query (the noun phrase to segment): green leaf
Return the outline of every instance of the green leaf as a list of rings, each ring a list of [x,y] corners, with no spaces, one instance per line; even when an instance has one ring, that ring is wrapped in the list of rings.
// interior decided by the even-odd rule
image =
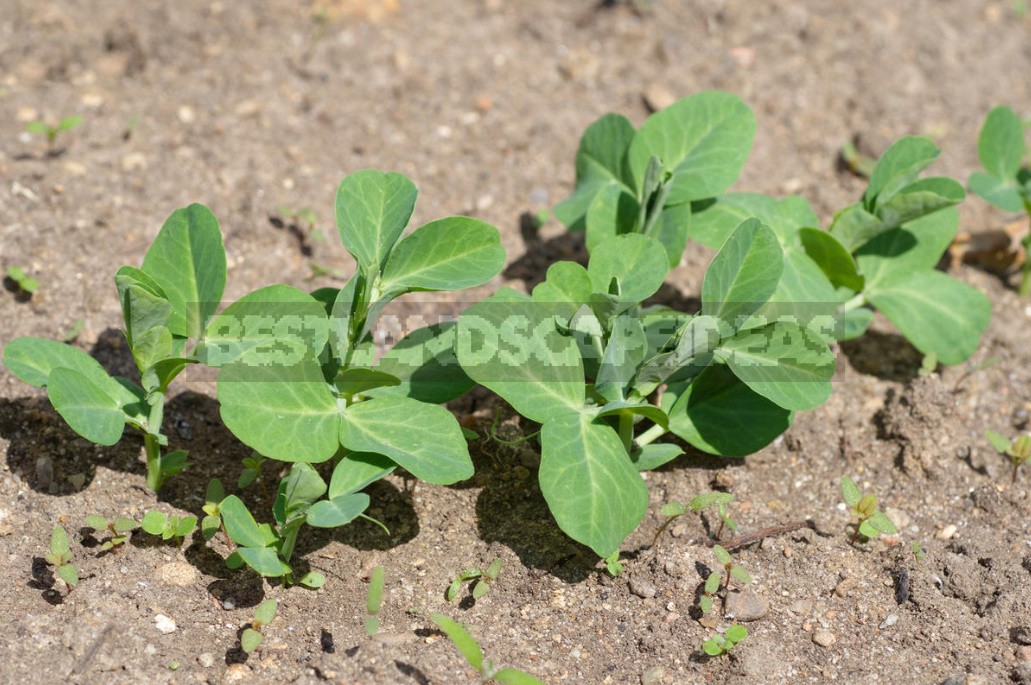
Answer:
[[[730,575],[741,583],[746,584],[752,583],[752,578],[741,566],[733,566],[730,570]]]
[[[713,506],[729,504],[733,499],[733,494],[722,492],[711,492],[696,496],[691,499],[689,503],[690,508],[694,511],[699,511]]]
[[[373,482],[377,481],[390,474],[398,465],[384,455],[367,452],[351,452],[339,461],[335,467],[331,479],[328,492],[329,499],[333,499],[360,491]]]
[[[978,144],[978,152],[981,163],[989,174],[999,179],[1011,179],[1015,177],[1021,166],[1025,152],[1024,128],[1021,119],[1010,107],[999,106],[992,109],[987,116],[980,133]]]
[[[1015,213],[1023,211],[1023,199],[1020,188],[1012,178],[1000,179],[983,172],[974,172],[969,178],[968,183],[971,191],[993,205],[1008,212]]]
[[[198,520],[196,516],[188,515],[179,520],[174,533],[174,537],[182,538],[192,532],[196,527]]]
[[[215,536],[220,529],[221,523],[221,516],[207,515],[201,519],[201,532],[204,540],[209,540]]]
[[[364,624],[366,633],[369,637],[376,635],[379,629],[379,622],[377,617],[373,616],[366,616]]]
[[[691,204],[686,203],[665,208],[652,228],[647,234],[662,243],[666,250],[670,268],[676,267],[680,262],[689,236],[692,220]]]
[[[853,480],[847,476],[842,476],[840,480],[840,485],[843,498],[846,504],[852,507],[856,507],[862,497],[862,492]]]
[[[168,518],[164,513],[157,511],[149,511],[144,516],[141,522],[141,528],[149,534],[158,536],[163,533],[168,522]]]
[[[748,637],[748,630],[743,626],[735,624],[735,625],[730,626],[726,629],[725,634],[726,639],[733,641],[736,644]]]
[[[269,625],[274,619],[277,613],[278,607],[278,601],[269,599],[262,602],[255,608],[254,617],[255,622],[262,626]]]
[[[993,447],[1000,453],[1006,455],[1013,449],[1013,444],[1010,439],[990,429],[987,429],[985,435],[986,437]]]
[[[145,256],[141,269],[156,282],[172,305],[173,316],[167,327],[172,333],[187,338],[198,338],[220,303],[226,283],[226,258],[218,221],[208,208],[198,204],[192,204],[185,208],[177,210],[167,219]]]
[[[535,287],[532,294],[534,303],[561,305],[558,309],[562,315],[570,317],[584,304],[588,302],[593,291],[593,286],[590,275],[584,267],[577,263],[569,261],[563,261],[552,264],[547,270],[546,279]]]
[[[353,367],[339,371],[334,383],[340,393],[349,397],[362,394],[379,387],[394,387],[400,385],[400,379],[392,374],[373,369],[358,367]]]
[[[481,671],[483,666],[483,654],[477,642],[463,626],[455,621],[439,613],[434,613],[429,617],[439,627],[452,642],[470,665],[477,671]]]
[[[236,552],[249,567],[263,577],[281,577],[290,573],[292,569],[280,559],[275,549],[270,547],[238,547]]]
[[[241,635],[241,649],[248,654],[252,653],[258,649],[263,640],[262,634],[252,628],[246,628]]]
[[[704,278],[702,288],[702,313],[719,318],[735,327],[746,317],[756,311],[775,291],[783,270],[783,252],[773,231],[754,218],[741,223],[710,263]]]
[[[876,235],[887,229],[884,223],[876,216],[872,214],[859,204],[855,204],[847,207],[836,214],[828,231],[833,236],[850,252],[854,251]]]
[[[547,306],[524,300],[510,301],[496,295],[471,306],[460,317],[458,326],[457,357],[470,378],[498,394],[507,401],[522,415],[533,421],[542,422],[555,415],[577,411],[583,406],[585,398],[583,361],[575,339],[561,334],[555,326],[551,311]]]
[[[719,590],[721,582],[721,575],[717,572],[712,572],[707,576],[704,586],[704,592],[708,595],[714,595]]]
[[[590,547],[602,558],[617,550],[621,542],[635,529],[646,513],[648,501],[647,488],[632,464],[616,432],[608,426],[592,422],[588,415],[576,413],[557,416],[544,423],[541,435],[541,465],[539,475],[542,493],[561,529],[572,538]]]
[[[595,391],[612,402],[625,399],[625,387],[633,380],[640,365],[645,359],[649,352],[648,340],[640,319],[637,315],[620,315],[612,321],[610,334],[598,369],[595,375]],[[625,411],[650,416],[653,420],[666,426],[665,414],[652,405],[641,406],[637,401],[617,406],[607,406],[602,412]]]
[[[720,564],[725,565],[732,563],[732,557],[726,549],[719,545],[714,545],[712,549],[715,557],[716,557]]]
[[[855,260],[845,247],[830,233],[814,228],[804,228],[799,231],[799,237],[807,255],[819,266],[821,270],[835,287],[846,287],[855,291],[863,289],[863,277],[859,274]]]
[[[702,648],[705,653],[711,656],[717,656],[722,654],[725,652],[724,647],[725,642],[721,636],[715,636],[707,640],[702,643]]]
[[[181,450],[175,450],[166,454],[161,458],[160,467],[160,472],[163,479],[173,476],[183,471],[188,465],[187,459],[188,457],[188,452]]]
[[[308,510],[306,520],[309,525],[320,528],[333,528],[345,525],[351,522],[368,508],[370,501],[369,496],[363,493],[343,495],[330,499],[317,502]]]
[[[672,186],[666,204],[670,206],[716,196],[732,184],[740,174],[751,148],[755,131],[755,119],[750,108],[735,94],[717,91],[709,91],[686,97],[649,117],[633,139],[626,155],[637,191],[641,190],[649,161],[654,154],[662,161],[664,170],[673,173]]]
[[[390,252],[400,237],[412,214],[418,193],[414,184],[405,175],[364,169],[346,176],[339,186],[336,197],[336,219],[342,243],[363,268],[377,272],[383,267]]]
[[[681,516],[687,511],[682,504],[678,502],[669,502],[660,509],[660,515],[671,518]]]
[[[835,369],[835,357],[821,337],[812,330],[786,320],[743,332],[721,342],[718,354],[726,359],[727,364],[737,377],[757,393],[787,410],[805,410],[815,408],[827,400],[831,391],[830,381]]]
[[[65,564],[58,567],[57,572],[58,576],[70,587],[74,587],[78,585],[79,579],[77,568],[71,564]]]
[[[367,611],[371,614],[377,614],[381,607],[384,588],[384,566],[376,566],[370,575],[369,585],[369,589],[367,597]]]
[[[529,674],[514,668],[503,668],[494,673],[493,680],[501,685],[544,685],[544,682]]]
[[[126,419],[117,392],[118,384],[104,374],[108,382],[99,386],[94,380],[76,370],[61,367],[51,370],[48,379],[48,396],[54,407],[74,431],[86,439],[99,445],[115,445],[123,435]]]
[[[217,479],[211,479],[207,485],[205,499],[206,503],[220,503],[225,497],[224,488],[220,480],[216,478]]]
[[[124,266],[114,275],[126,327],[126,337],[139,370],[144,371],[157,362],[170,356],[172,352],[172,335],[168,327],[173,315],[172,305],[156,282],[140,270]]]
[[[65,529],[61,525],[57,525],[53,530],[50,540],[50,550],[53,555],[60,557],[70,554],[69,538]]]
[[[920,172],[934,161],[941,152],[934,143],[926,138],[914,136],[905,136],[894,142],[878,161],[869,181],[864,197],[864,205],[869,208],[879,207],[889,200],[904,187],[915,181]]]
[[[885,314],[916,348],[924,354],[935,353],[942,364],[951,365],[963,362],[975,351],[988,324],[991,312],[991,303],[983,293],[938,271],[922,271],[913,273],[907,278],[878,286],[877,290],[869,293],[869,301]]]
[[[387,296],[414,291],[460,290],[482,284],[498,274],[504,265],[506,257],[497,229],[481,221],[466,217],[449,217],[425,224],[400,241],[387,258],[380,288]]]
[[[655,469],[671,461],[684,453],[682,448],[672,443],[652,443],[634,451],[631,455],[631,460],[638,471],[647,471]]]
[[[456,419],[446,409],[407,398],[383,398],[370,400],[352,405],[344,411],[340,424],[340,444],[353,451],[372,452],[385,455],[421,480],[436,484],[451,484],[473,476],[473,467],[466,442]]]
[[[232,364],[221,371],[217,386],[221,417],[227,428],[245,444],[262,454],[282,461],[318,463],[331,458],[339,448],[338,433],[340,420],[336,399],[327,386],[318,363],[309,356],[294,365],[253,366],[244,359]]]
[[[584,220],[589,207],[599,192],[611,187],[626,187],[632,183],[625,162],[626,151],[635,133],[633,125],[623,115],[607,114],[588,126],[581,138],[576,160],[576,186],[571,196],[554,207],[555,216],[572,231],[584,231]]]
[[[474,381],[468,377],[459,364],[455,351],[457,336],[457,322],[449,321],[417,329],[408,334],[381,357],[376,367],[379,372],[390,374],[400,380],[399,384],[392,386],[381,386],[365,393],[369,397],[406,397],[432,404],[441,404],[455,399],[474,387]]]
[[[877,511],[867,522],[877,530],[882,533],[892,535],[897,534],[897,528],[888,516],[882,512]]]
[[[873,319],[874,313],[871,309],[860,307],[836,315],[833,335],[836,340],[843,341],[859,338],[865,333]]]
[[[720,364],[705,368],[688,388],[670,386],[663,398],[663,404],[669,406],[669,429],[696,448],[710,454],[737,457],[759,451],[791,426],[792,413],[764,397],[741,382],[727,366]]]
[[[232,541],[243,547],[260,548],[270,546],[278,540],[275,535],[267,525],[259,526],[243,502],[236,495],[230,495],[220,503],[221,516],[227,533]]]
[[[877,211],[886,229],[894,228],[947,207],[960,203],[965,197],[965,191],[959,183],[951,179],[938,177],[919,180],[901,189],[897,195],[882,205]]]
[[[108,529],[109,522],[105,517],[97,515],[87,515],[85,518],[85,522],[88,527],[96,531],[104,531]]]
[[[459,576],[451,582],[445,592],[445,597],[446,601],[451,602],[457,597],[462,587],[462,580]]]
[[[660,408],[645,401],[622,400],[613,401],[599,407],[595,416],[599,418],[604,417],[613,417],[621,415],[643,416],[664,428],[668,427],[668,418],[665,412]]]
[[[473,585],[472,595],[474,600],[478,600],[485,596],[489,591],[491,585],[481,580]]]
[[[668,257],[662,244],[651,238],[638,234],[627,234],[614,237],[598,246],[591,255],[588,270],[595,293],[609,293],[613,278],[620,284],[619,301],[637,303],[651,296],[661,287],[668,270]]]
[[[870,520],[864,520],[859,524],[858,529],[860,534],[867,538],[874,539],[878,537],[882,532],[872,524]]]
[[[954,238],[959,224],[959,211],[954,208],[948,208],[909,222],[902,226],[882,233],[869,241],[855,252],[860,271],[866,279],[866,289],[873,293],[884,284],[907,279],[913,272],[933,269]]]
[[[307,463],[294,463],[286,478],[282,481],[274,507],[274,515],[281,525],[301,515],[326,492],[327,486],[316,470]]]
[[[9,342],[4,349],[4,364],[17,377],[23,381],[37,387],[46,387],[49,375],[54,368],[69,368],[77,371],[90,379],[96,384],[104,382],[97,379],[109,376],[99,362],[82,350],[67,344],[49,339],[29,337],[20,337]]]
[[[586,232],[585,243],[589,252],[593,254],[596,248],[606,241],[620,235],[629,233],[634,230],[639,214],[640,207],[636,198],[624,185],[605,185],[595,196],[588,207],[584,220]]]

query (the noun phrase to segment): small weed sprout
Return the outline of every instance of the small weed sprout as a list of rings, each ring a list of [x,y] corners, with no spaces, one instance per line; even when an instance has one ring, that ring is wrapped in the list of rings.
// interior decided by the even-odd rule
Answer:
[[[17,289],[18,294],[26,296],[31,296],[38,290],[39,286],[38,280],[29,276],[23,268],[15,266],[8,267],[6,274],[7,278]]]
[[[708,656],[718,656],[729,652],[739,643],[748,637],[748,630],[743,626],[736,624],[728,627],[724,633],[715,635],[702,643],[702,649]]]
[[[1024,435],[1019,437],[1014,441],[992,430],[986,431],[986,437],[995,449],[1001,454],[1008,457],[1012,464],[1012,482],[1017,483],[1019,468],[1031,455],[1031,435]]]
[[[77,569],[71,562],[72,557],[67,532],[61,525],[57,525],[53,530],[50,541],[50,550],[45,559],[50,564],[55,567],[57,576],[67,585],[69,593],[78,584],[79,578]]]
[[[921,377],[931,376],[936,371],[938,364],[938,356],[932,352],[925,355],[922,360],[921,367],[918,372]]]
[[[497,669],[490,660],[485,660],[481,647],[475,639],[462,625],[446,616],[435,612],[429,617],[433,621],[455,646],[466,660],[480,675],[481,683],[495,682],[501,685],[544,685],[542,681],[529,674],[514,668],[505,668]]]
[[[721,538],[724,528],[733,531],[737,531],[737,524],[729,514],[728,507],[734,498],[733,494],[722,492],[709,492],[692,498],[686,505],[676,502],[671,502],[664,505],[660,511],[661,515],[669,517],[655,534],[652,543],[653,548],[662,533],[671,525],[673,521],[689,511],[698,512],[715,507],[720,519],[720,525],[715,536],[716,541]]]
[[[28,132],[45,136],[47,143],[47,154],[52,156],[56,152],[55,148],[58,137],[61,133],[72,130],[83,123],[83,117],[76,115],[63,118],[57,125],[52,126],[40,120],[28,123],[25,128]]]
[[[919,566],[927,554],[919,541],[914,541],[912,544],[912,552],[915,562]]]
[[[139,523],[130,518],[120,517],[110,520],[100,515],[87,515],[85,519],[86,525],[96,533],[107,533],[110,537],[103,541],[100,547],[101,551],[108,551],[123,544],[128,540],[130,532],[140,527]]]
[[[504,561],[500,558],[496,558],[486,569],[474,568],[467,569],[456,576],[447,589],[445,596],[448,602],[453,601],[458,595],[464,582],[471,580],[475,581],[472,586],[472,597],[477,600],[488,594],[491,584],[497,579]]]
[[[190,534],[197,526],[198,521],[197,517],[190,515],[182,517],[174,515],[170,516],[158,511],[149,511],[144,516],[140,524],[143,531],[151,535],[158,536],[165,541],[174,539],[177,544],[181,544],[186,535]]]
[[[744,568],[734,562],[733,558],[726,549],[718,545],[713,545],[713,552],[719,562],[723,567],[726,574],[724,580],[724,588],[729,588],[731,579],[733,579],[744,585],[752,584],[752,578]]]
[[[857,525],[850,540],[850,545],[854,546],[857,539],[860,534],[867,538],[872,539],[878,537],[881,533],[892,535],[898,532],[894,524],[888,516],[878,510],[878,500],[875,494],[870,493],[864,494],[852,479],[847,476],[841,476],[841,490],[844,501],[851,509],[852,516],[857,519]]]
[[[225,497],[224,489],[220,480],[212,479],[207,486],[204,506],[202,508],[204,515],[200,522],[200,530],[205,541],[210,540],[222,527],[220,504]]]
[[[623,572],[624,568],[623,564],[620,561],[620,553],[618,549],[616,551],[606,558],[604,561],[606,569],[610,576],[615,577],[619,576]]]
[[[373,636],[378,632],[379,626],[378,613],[382,605],[382,600],[384,588],[384,566],[378,566],[371,572],[369,583],[369,589],[367,599],[367,616],[365,620],[365,631],[368,636]]]
[[[254,450],[251,456],[243,459],[242,462],[244,469],[239,477],[237,484],[238,489],[248,487],[257,481],[267,502],[269,499],[269,494],[262,469],[263,465],[268,459]]]
[[[721,586],[721,576],[719,572],[711,572],[706,580],[703,589],[703,593],[699,600],[699,606],[703,614],[708,614],[713,610],[714,604],[714,598],[717,594]]]
[[[245,628],[241,636],[241,648],[245,653],[250,654],[256,651],[260,646],[264,639],[263,629],[273,621],[277,613],[279,603],[275,600],[266,600],[256,607],[253,619],[249,627]]]

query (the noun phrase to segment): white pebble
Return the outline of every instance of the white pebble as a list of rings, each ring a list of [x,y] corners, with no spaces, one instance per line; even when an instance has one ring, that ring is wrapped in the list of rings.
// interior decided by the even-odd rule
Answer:
[[[163,614],[157,614],[155,617],[155,625],[160,632],[164,634],[169,634],[176,631],[177,627],[175,621],[169,617]]]

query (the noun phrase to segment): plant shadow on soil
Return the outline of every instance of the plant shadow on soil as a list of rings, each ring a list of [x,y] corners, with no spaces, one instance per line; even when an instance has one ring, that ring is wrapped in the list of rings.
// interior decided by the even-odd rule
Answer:
[[[858,339],[841,342],[840,349],[854,370],[862,374],[868,374],[884,380],[904,384],[918,377],[924,356],[911,343],[898,333],[885,333],[874,330],[869,330]]]

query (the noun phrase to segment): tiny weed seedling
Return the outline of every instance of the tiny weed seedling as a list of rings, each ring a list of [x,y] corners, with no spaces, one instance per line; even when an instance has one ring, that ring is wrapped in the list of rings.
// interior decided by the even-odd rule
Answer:
[[[367,598],[367,615],[365,621],[365,631],[368,636],[373,636],[378,632],[379,624],[378,613],[382,605],[382,601],[384,588],[384,566],[377,566],[371,573],[369,581],[369,588]]]
[[[912,552],[914,560],[918,567],[927,555],[926,550],[924,549],[919,541],[914,541],[912,545]]]
[[[930,376],[937,370],[938,362],[937,355],[932,352],[923,356],[922,362],[918,374],[922,377]]]
[[[713,545],[713,554],[722,567],[722,571],[715,571],[709,574],[704,584],[702,594],[699,600],[699,606],[703,614],[707,614],[712,611],[714,604],[714,599],[719,593],[721,588],[728,591],[732,579],[743,585],[751,584],[753,582],[749,573],[741,566],[736,563],[730,553],[724,548],[719,545]]]
[[[181,517],[174,515],[170,516],[158,511],[149,511],[143,516],[139,527],[148,534],[159,537],[164,541],[173,540],[181,546],[184,538],[196,529],[198,521],[197,517],[190,515]]]
[[[198,359],[186,350],[187,340],[200,338],[224,291],[226,276],[226,258],[217,220],[205,206],[193,205],[173,213],[162,227],[143,260],[142,268],[124,266],[115,273],[115,282],[123,314],[125,339],[141,375],[141,384],[108,374],[101,364],[83,350],[56,341],[39,338],[16,338],[4,349],[4,364],[20,379],[35,386],[46,388],[51,404],[77,434],[96,444],[110,446],[120,442],[127,424],[143,432],[147,467],[147,486],[157,492],[165,480],[187,467],[187,452],[179,450],[161,454],[169,439],[161,432],[167,388],[185,367]]]
[[[704,653],[710,656],[718,656],[728,653],[739,643],[748,637],[748,631],[743,625],[736,624],[728,627],[724,633],[715,635],[702,643],[701,647]]]
[[[111,520],[99,515],[87,515],[85,519],[86,525],[98,534],[103,533],[109,534],[107,538],[101,542],[100,551],[109,551],[124,544],[129,538],[131,532],[141,526],[135,520],[124,517],[119,517]]]
[[[981,130],[978,145],[979,157],[984,170],[973,173],[969,179],[969,187],[977,195],[991,204],[1007,212],[1025,212],[1031,219],[1031,171],[1024,162],[1028,149],[1025,139],[1024,125],[1019,116],[1009,107],[999,106],[990,111]],[[1018,293],[1024,297],[1031,292],[1031,232],[1020,241],[1025,251]]]
[[[1009,458],[1012,465],[1012,482],[1017,483],[1019,468],[1031,455],[1031,435],[1024,435],[1012,440],[992,430],[988,430],[985,437],[999,453]]]
[[[504,561],[500,558],[496,558],[486,569],[470,568],[458,574],[446,590],[445,597],[448,602],[452,601],[458,596],[464,582],[475,581],[472,586],[472,597],[477,600],[486,595],[491,585],[497,579]]]
[[[21,294],[27,298],[34,294],[39,289],[39,283],[37,279],[31,277],[20,267],[13,266],[7,268],[6,276],[16,289],[18,294]]]
[[[620,552],[617,548],[617,550],[604,559],[605,568],[611,577],[618,577],[624,570],[624,566],[620,560]]]
[[[243,459],[242,462],[244,468],[238,479],[237,488],[244,488],[248,487],[257,481],[264,497],[267,502],[270,499],[268,490],[262,469],[263,465],[268,461],[265,457],[256,452],[252,452],[252,455]]]
[[[670,502],[663,506],[660,511],[661,515],[668,517],[653,537],[652,547],[654,547],[662,533],[677,519],[689,511],[698,512],[715,507],[720,520],[720,524],[715,535],[716,540],[720,540],[724,527],[732,531],[737,531],[737,523],[730,517],[728,509],[729,505],[733,500],[733,494],[721,492],[712,492],[696,496],[689,501],[686,506],[678,502]]]
[[[433,621],[455,646],[468,663],[478,672],[482,683],[495,682],[501,685],[543,685],[542,681],[527,673],[513,668],[496,668],[490,660],[485,660],[481,647],[475,639],[462,625],[446,616],[435,612],[429,617]]]
[[[844,501],[851,509],[852,516],[857,519],[857,524],[849,543],[853,546],[860,534],[869,539],[875,538],[882,534],[894,535],[898,532],[894,524],[888,516],[878,510],[878,498],[872,493],[863,494],[854,481],[846,475],[841,477],[841,490]]]
[[[225,496],[223,485],[219,479],[212,479],[207,486],[205,498],[205,503],[202,508],[204,515],[200,521],[200,528],[202,536],[205,541],[212,539],[222,528],[221,510],[220,505]]]
[[[272,622],[277,614],[278,604],[277,600],[264,600],[255,610],[252,622],[241,634],[241,648],[245,653],[250,654],[258,650],[264,639],[263,629]]]
[[[79,115],[66,117],[57,124],[52,126],[43,121],[35,121],[31,122],[26,125],[26,132],[42,135],[46,138],[48,155],[54,155],[56,151],[56,143],[60,134],[70,131],[83,123],[83,118]]]
[[[72,557],[67,532],[61,525],[56,525],[50,539],[49,552],[46,556],[46,562],[55,567],[57,576],[65,583],[70,593],[79,582],[78,570],[71,562]]]

